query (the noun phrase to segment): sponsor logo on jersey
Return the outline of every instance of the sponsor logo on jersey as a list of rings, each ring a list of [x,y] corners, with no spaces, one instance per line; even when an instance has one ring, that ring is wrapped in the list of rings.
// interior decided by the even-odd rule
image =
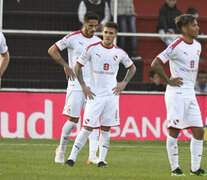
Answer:
[[[79,45],[80,43],[83,47],[84,43],[79,41]]]
[[[96,54],[99,58],[100,58],[100,54]]]

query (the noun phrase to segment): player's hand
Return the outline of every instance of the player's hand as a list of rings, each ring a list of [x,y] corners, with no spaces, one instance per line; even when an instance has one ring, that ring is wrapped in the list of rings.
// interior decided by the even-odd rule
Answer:
[[[183,85],[183,80],[182,82],[183,79],[179,77],[175,78],[173,78],[171,77],[168,84],[171,86],[178,86],[179,87]]]
[[[94,99],[94,96],[96,96],[92,91],[91,93],[90,87],[84,86],[82,86],[82,90],[86,99],[89,98],[90,99]]]
[[[67,81],[69,79],[73,81],[75,78],[76,77],[72,69],[67,65],[66,66],[65,64],[64,69],[66,76]]]
[[[125,88],[127,84],[127,82],[123,81],[119,83],[118,82],[117,86],[112,89],[113,90],[113,94],[118,95],[122,94],[121,93]]]

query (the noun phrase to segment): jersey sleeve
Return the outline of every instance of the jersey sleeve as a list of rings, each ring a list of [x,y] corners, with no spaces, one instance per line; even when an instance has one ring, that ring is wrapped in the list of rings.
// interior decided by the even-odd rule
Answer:
[[[169,59],[172,59],[173,55],[173,51],[174,51],[172,47],[173,46],[168,46],[165,50],[158,55],[157,58],[158,59],[162,62],[161,63],[165,64]]]
[[[6,42],[6,40],[2,32],[0,35],[0,54],[3,54],[7,52],[8,48]]]
[[[64,37],[60,40],[55,43],[55,45],[59,51],[61,51],[67,48],[72,48],[72,39],[67,37],[69,36],[68,35]]]
[[[122,56],[121,63],[126,67],[124,68],[129,68],[133,65],[133,61],[130,59],[128,55],[124,53],[124,55]]]
[[[82,66],[84,66],[90,58],[90,52],[89,48],[86,48],[86,49],[81,55],[78,59],[77,62],[79,64]]]

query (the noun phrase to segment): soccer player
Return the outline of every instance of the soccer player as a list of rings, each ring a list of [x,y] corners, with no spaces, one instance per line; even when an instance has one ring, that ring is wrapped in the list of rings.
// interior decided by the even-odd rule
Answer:
[[[0,32],[0,52],[1,56],[0,61],[0,78],[3,76],[4,72],[5,72],[10,60],[10,57],[8,49],[6,42],[6,40],[2,32]]]
[[[101,41],[102,40],[93,33],[97,30],[98,22],[98,17],[95,13],[91,12],[87,12],[84,17],[84,22],[83,29],[73,33],[69,34],[49,48],[48,52],[53,59],[62,66],[65,72],[66,76],[68,80],[68,85],[66,98],[65,105],[63,111],[64,115],[68,116],[68,121],[63,125],[62,132],[60,141],[60,145],[57,147],[56,152],[55,163],[64,163],[64,158],[68,139],[72,131],[76,126],[79,120],[81,111],[85,104],[86,99],[85,98],[80,85],[74,73],[74,67],[78,58],[88,45]],[[93,132],[89,138],[90,140],[90,148],[89,155],[88,164],[93,163],[97,163],[97,159],[96,154],[98,147],[98,130]],[[83,70],[83,77],[87,85],[89,82],[89,74],[88,65],[86,65]],[[68,65],[62,57],[59,52],[67,48],[68,52]]]
[[[76,75],[81,86],[84,94],[87,100],[84,116],[83,127],[77,137],[75,141],[70,155],[64,166],[73,166],[79,151],[82,149],[86,142],[87,138],[91,133],[93,129],[100,128],[99,150],[99,154],[98,167],[107,167],[105,160],[109,145],[109,140],[110,130],[112,126],[119,126],[119,96],[121,92],[125,88],[127,84],[133,76],[136,70],[136,68],[132,61],[128,56],[126,52],[113,44],[113,42],[117,35],[117,31],[118,27],[116,23],[109,22],[104,25],[103,36],[103,41],[88,46],[86,50],[77,61],[75,68]],[[123,63],[128,70],[124,79],[124,80],[118,84],[116,78],[119,66],[119,63]],[[90,76],[90,85],[88,86],[83,78],[82,71],[83,67],[89,62]],[[101,115],[101,120],[99,123],[99,118]]]
[[[199,59],[201,51],[201,46],[199,42],[195,40],[199,32],[199,27],[196,20],[194,16],[185,14],[178,16],[175,20],[176,26],[180,31],[183,37],[178,39],[171,44],[162,52],[155,58],[151,65],[152,67],[168,85],[166,91],[165,96],[165,100],[167,111],[167,116],[169,132],[166,143],[169,161],[171,166],[172,172],[172,176],[185,176],[180,167],[178,161],[178,151],[177,140],[181,129],[191,129],[192,133],[191,143],[190,147],[191,155],[191,167],[190,176],[207,176],[207,174],[200,166],[203,148],[203,138],[204,134],[203,125],[201,117],[201,113],[196,99],[194,87],[195,85],[199,62]],[[169,59],[169,63],[171,74],[171,79],[166,75],[161,64],[165,64]]]

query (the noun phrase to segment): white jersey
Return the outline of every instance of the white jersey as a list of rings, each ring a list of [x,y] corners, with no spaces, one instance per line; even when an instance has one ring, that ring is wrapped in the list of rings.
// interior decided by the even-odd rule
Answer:
[[[173,86],[169,86],[168,84],[166,92],[174,92],[183,94],[184,97],[193,96],[195,95],[194,85],[195,87],[197,73],[199,64],[199,60],[201,51],[201,47],[200,43],[195,40],[194,39],[192,44],[186,42],[181,38],[179,38],[173,43],[167,47],[164,51],[160,53],[157,57],[163,64],[167,62],[169,60],[170,71],[173,78],[177,77],[181,77],[183,80],[183,84],[181,87]]]
[[[8,49],[5,38],[2,32],[0,32],[0,54],[2,54],[6,53]]]
[[[79,56],[83,53],[87,46],[88,46],[91,44],[101,41],[101,40],[98,36],[94,35],[94,36],[90,38],[85,36],[81,30],[78,31],[73,33],[72,33],[66,36],[62,39],[55,43],[55,46],[61,51],[67,48],[68,52],[68,63],[70,68],[74,71],[74,67]],[[76,77],[74,81],[68,80],[68,89],[77,90],[82,90],[82,89]],[[88,65],[86,65],[83,69],[83,73],[84,81],[87,83],[85,84],[89,84],[89,74]]]
[[[89,46],[83,54],[81,55],[77,61],[80,65],[85,65],[89,60],[90,76],[90,86],[89,86],[92,92],[96,94],[96,96],[112,95],[113,93],[112,89],[117,85],[117,81],[116,78],[118,71],[120,61],[126,68],[130,68],[133,64],[132,60],[128,57],[127,53],[123,50],[114,45],[110,48],[105,47],[102,43],[103,42],[99,42]]]

